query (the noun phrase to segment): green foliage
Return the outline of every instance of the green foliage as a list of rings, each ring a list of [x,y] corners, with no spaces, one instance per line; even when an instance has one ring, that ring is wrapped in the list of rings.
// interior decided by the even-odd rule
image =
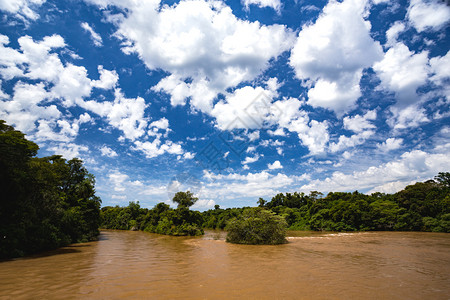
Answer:
[[[175,195],[174,202],[178,203],[178,209],[173,209],[168,205],[164,203],[158,203],[152,210],[140,208],[139,203],[130,202],[128,207],[103,207],[101,211],[102,228],[110,229],[133,230],[143,230],[147,232],[151,232],[161,234],[179,236],[196,236],[205,234],[202,228],[203,216],[198,211],[190,211],[188,207],[194,204],[197,198],[193,197],[192,193],[188,192],[180,192]]]
[[[432,180],[408,186],[403,190],[393,195],[377,193],[368,196],[357,192],[351,193],[330,193],[325,197],[317,192],[311,192],[309,196],[302,193],[286,194],[279,194],[273,197],[270,202],[264,203],[265,207],[269,208],[278,215],[284,217],[290,230],[323,230],[342,231],[377,230],[393,230],[449,232],[447,217],[450,212],[450,190],[449,183],[450,173],[440,173],[435,177],[436,181]],[[261,206],[261,197],[257,204]]]
[[[98,234],[100,211],[100,199],[95,196],[95,179],[84,167],[81,160],[75,159],[68,161],[57,155],[41,158],[33,157],[37,154],[38,146],[25,138],[24,134],[7,125],[0,119],[0,189],[2,193],[2,198],[0,204],[0,258],[16,257],[66,245],[73,242],[80,242],[95,239]]]
[[[194,196],[190,191],[184,192],[180,191],[175,194],[172,201],[178,204],[178,208],[188,208],[194,204],[199,199],[195,197]]]
[[[285,237],[287,224],[283,217],[275,215],[276,214],[272,212],[259,207],[258,207],[245,209],[240,216],[228,222],[226,229],[228,230],[226,241],[231,243],[244,244],[252,244],[256,245],[267,244],[271,245],[287,243]]]

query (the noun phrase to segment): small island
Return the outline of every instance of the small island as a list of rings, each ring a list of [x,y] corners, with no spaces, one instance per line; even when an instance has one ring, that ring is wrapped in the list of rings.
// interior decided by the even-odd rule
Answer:
[[[227,234],[226,241],[232,243],[238,244],[261,245],[274,245],[287,243],[286,237],[286,230],[287,224],[284,218],[268,210],[259,207],[255,208],[246,208],[240,216],[229,221],[227,227],[226,226]]]

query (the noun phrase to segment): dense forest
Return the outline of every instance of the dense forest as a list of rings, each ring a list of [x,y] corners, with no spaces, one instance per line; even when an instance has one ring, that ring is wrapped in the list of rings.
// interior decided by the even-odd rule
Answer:
[[[0,189],[1,193],[0,208],[0,258],[7,258],[21,256],[49,249],[53,249],[76,242],[83,242],[95,239],[99,235],[100,207],[101,201],[95,194],[94,177],[88,172],[79,159],[73,159],[68,161],[57,155],[39,158],[35,157],[39,148],[35,143],[27,140],[23,134],[0,120]]]
[[[188,210],[198,199],[189,191],[186,192],[179,192],[175,194],[173,201],[178,204],[177,208],[173,209],[168,205],[164,203],[159,203],[152,209],[141,208],[138,202],[130,202],[128,207],[103,207],[101,211],[102,228],[109,229],[134,230],[142,230],[155,233],[178,236],[190,236],[203,235],[203,231],[202,226],[203,222],[203,218],[200,212]]]
[[[450,232],[450,173],[439,173],[434,179],[408,186],[403,190],[394,194],[375,193],[370,195],[366,195],[356,191],[352,193],[342,192],[333,192],[324,197],[320,192],[312,192],[308,195],[301,193],[289,193],[276,195],[269,201],[260,198],[257,203],[260,207],[271,211],[284,218],[289,230],[318,230],[341,231],[371,231],[378,230]],[[240,218],[246,208],[233,208],[221,209],[219,205],[212,209],[201,213],[197,212],[190,212],[188,223],[184,221],[182,213],[179,209],[171,209],[167,204],[159,203],[152,209],[140,208],[139,203],[130,202],[128,207],[102,207],[102,227],[106,228],[127,230],[131,229],[162,233],[174,230],[183,224],[190,223],[201,228],[218,229],[224,229],[232,221]]]

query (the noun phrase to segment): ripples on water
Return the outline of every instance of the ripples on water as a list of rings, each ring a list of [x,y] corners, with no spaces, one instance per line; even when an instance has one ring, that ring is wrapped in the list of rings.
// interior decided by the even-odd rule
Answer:
[[[450,234],[383,232],[343,233],[289,232],[288,244],[276,246],[256,246],[236,245],[225,243],[225,233],[220,231],[209,231],[202,237],[175,237],[139,232],[117,231],[103,231],[98,242],[79,244],[35,256],[0,263],[0,299],[117,299],[126,298],[227,299],[231,298],[258,299],[450,299]]]

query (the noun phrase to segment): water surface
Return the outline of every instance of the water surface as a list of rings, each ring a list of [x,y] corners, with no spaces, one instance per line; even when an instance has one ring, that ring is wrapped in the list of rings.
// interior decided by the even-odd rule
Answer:
[[[392,232],[336,233],[290,232],[289,244],[276,246],[252,246],[228,244],[224,240],[225,236],[223,232],[208,231],[203,237],[173,237],[141,232],[117,231],[102,231],[100,241],[74,245],[36,256],[0,262],[0,299],[106,299],[135,298],[218,299],[241,298],[252,299],[450,299],[450,234]]]

